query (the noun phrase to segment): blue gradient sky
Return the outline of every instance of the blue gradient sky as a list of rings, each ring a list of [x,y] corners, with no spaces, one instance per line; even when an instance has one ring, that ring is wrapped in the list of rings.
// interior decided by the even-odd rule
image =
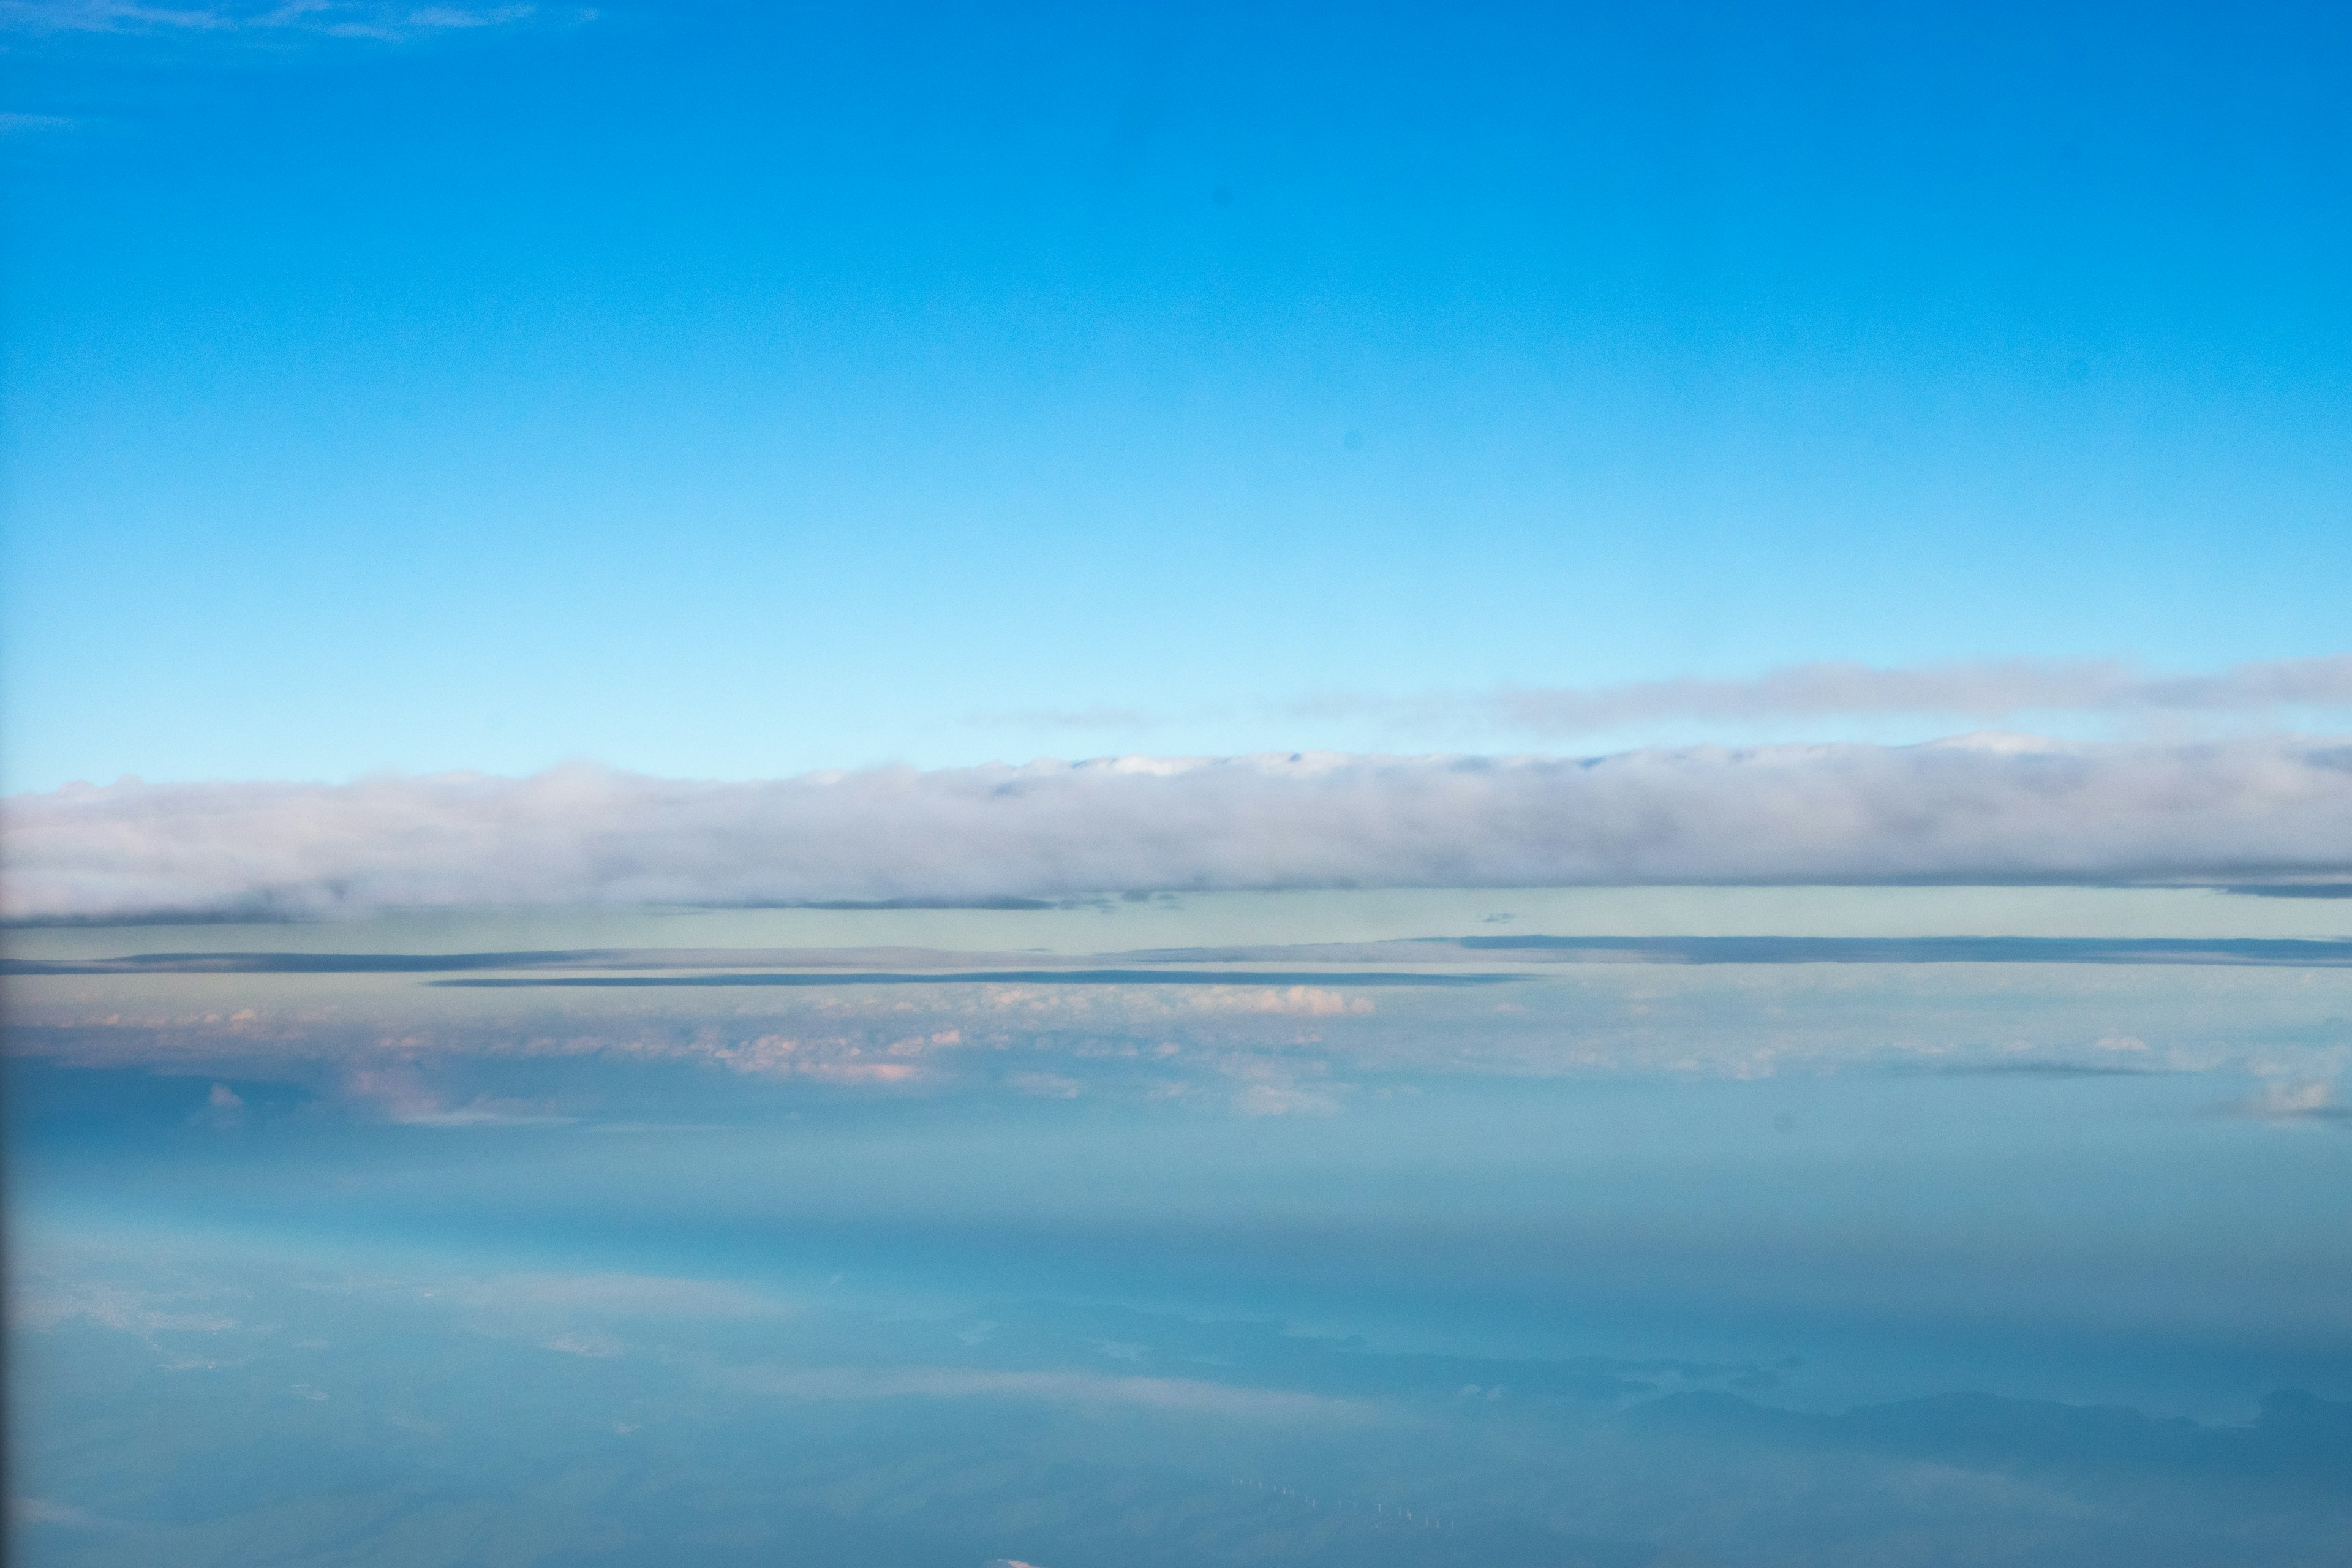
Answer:
[[[2347,17],[2331,6],[1476,8],[635,6],[352,38],[291,26],[162,26],[39,1],[10,11],[5,784],[113,777],[344,777],[373,767],[529,769],[577,755],[669,774],[753,775],[858,763],[1396,743],[1362,714],[1286,711],[1299,698],[1753,672],[1792,660],[2127,655],[2167,668],[2340,651],[2352,554],[2352,205]],[[1419,743],[1524,747],[1475,728]]]

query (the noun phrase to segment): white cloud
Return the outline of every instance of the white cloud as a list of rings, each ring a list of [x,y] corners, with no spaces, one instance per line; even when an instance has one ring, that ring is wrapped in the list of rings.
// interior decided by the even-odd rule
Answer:
[[[882,769],[749,783],[673,782],[578,764],[525,778],[378,776],[342,785],[262,783],[80,785],[6,801],[0,904],[12,918],[101,918],[157,911],[332,912],[387,907],[1055,896],[1127,889],[1712,882],[2258,880],[2352,873],[2352,741],[2274,737],[2188,745],[2090,745],[1990,735],[1918,746],[1812,745],[1636,751],[1597,759],[1276,755],[1210,760],[1125,758],[942,770]]]
[[[215,1083],[211,1086],[205,1105],[189,1116],[189,1125],[227,1130],[242,1126],[246,1106],[243,1099],[225,1084]]]

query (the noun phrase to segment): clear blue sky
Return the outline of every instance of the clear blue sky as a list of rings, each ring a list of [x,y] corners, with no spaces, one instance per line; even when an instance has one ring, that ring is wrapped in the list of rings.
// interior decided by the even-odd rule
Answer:
[[[2352,616],[2352,14],[2338,6],[616,6],[446,27],[349,4],[275,26],[233,4],[196,28],[37,0],[8,12],[5,780],[14,789],[84,778],[344,777],[375,767],[524,770],[578,756],[670,774],[743,776],[873,762],[1397,744],[1364,719],[1284,710],[1301,698],[1751,672],[1797,659],[2125,655],[2172,668],[2344,650]],[[1470,732],[1420,742],[1522,748],[1525,738]]]

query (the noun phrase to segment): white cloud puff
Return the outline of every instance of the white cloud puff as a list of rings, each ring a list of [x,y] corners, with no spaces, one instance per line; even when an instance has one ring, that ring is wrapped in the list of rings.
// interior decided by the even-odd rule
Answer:
[[[675,782],[577,764],[516,780],[478,775],[378,776],[342,785],[266,783],[82,785],[7,800],[1,902],[16,920],[231,911],[308,914],[390,907],[1055,897],[1125,890],[1708,882],[2263,880],[2352,872],[2352,741],[2275,736],[2187,745],[2095,745],[1979,735],[1907,748],[1853,744],[1643,750],[1590,759],[1292,754],[1217,759],[1121,758],[923,771],[890,768],[745,783]]]

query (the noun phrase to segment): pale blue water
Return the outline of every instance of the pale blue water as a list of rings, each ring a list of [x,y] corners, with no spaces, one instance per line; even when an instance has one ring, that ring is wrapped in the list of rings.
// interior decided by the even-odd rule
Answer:
[[[494,971],[21,973],[11,984],[11,1487],[25,1563],[2324,1563],[2352,1552],[2352,1137],[2336,1108],[2352,974],[2318,949],[2294,963],[1492,964],[1482,948],[1402,968],[1392,952],[1244,956],[1180,984],[1126,957],[1118,980],[1033,979],[939,983],[938,960],[899,956],[923,984],[713,985],[728,975],[812,973],[800,956],[586,960],[591,974],[698,977],[690,986],[449,988],[451,973],[547,978],[540,942],[465,946],[509,954]],[[362,928],[174,931],[180,952],[421,951]],[[16,933],[19,966],[163,951],[147,932]]]

